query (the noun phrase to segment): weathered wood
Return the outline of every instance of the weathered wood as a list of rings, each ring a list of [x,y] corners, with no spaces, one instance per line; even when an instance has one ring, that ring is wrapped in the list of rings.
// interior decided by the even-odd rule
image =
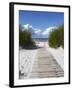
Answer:
[[[59,65],[54,58],[50,53],[51,52],[49,52],[44,48],[40,48],[38,51],[36,61],[35,60],[34,64],[32,68],[32,72],[30,72],[30,77],[28,78],[45,78],[58,77],[63,77],[64,75],[64,71],[62,69]]]

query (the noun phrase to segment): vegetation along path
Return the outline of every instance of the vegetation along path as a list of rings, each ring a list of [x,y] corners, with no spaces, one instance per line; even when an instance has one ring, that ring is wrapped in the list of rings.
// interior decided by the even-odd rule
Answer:
[[[47,51],[45,47],[41,48],[39,48],[37,53],[37,57],[35,61],[34,62],[32,69],[32,71],[30,73],[30,77],[28,78],[43,78],[56,77],[63,77],[64,76],[64,72],[60,66],[59,65],[54,58],[50,53],[48,50]]]

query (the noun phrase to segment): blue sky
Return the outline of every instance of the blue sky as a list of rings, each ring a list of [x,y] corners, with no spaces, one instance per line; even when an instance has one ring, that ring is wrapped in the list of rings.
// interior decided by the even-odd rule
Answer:
[[[64,24],[64,13],[62,12],[45,12],[41,11],[43,12],[39,11],[30,11],[20,10],[19,13],[19,24],[23,25],[28,24],[32,25],[34,28],[38,28],[43,30],[49,27],[56,26],[58,26]]]

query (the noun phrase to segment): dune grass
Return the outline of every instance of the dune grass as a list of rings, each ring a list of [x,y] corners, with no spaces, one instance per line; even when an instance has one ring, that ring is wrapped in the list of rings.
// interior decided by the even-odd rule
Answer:
[[[19,45],[23,48],[30,48],[35,47],[35,43],[32,39],[32,36],[30,31],[28,30],[24,30],[23,32],[21,27],[20,26],[19,33]]]
[[[64,25],[60,26],[54,30],[51,31],[48,39],[49,45],[51,47],[56,48],[62,46],[64,49],[64,26],[62,26]]]

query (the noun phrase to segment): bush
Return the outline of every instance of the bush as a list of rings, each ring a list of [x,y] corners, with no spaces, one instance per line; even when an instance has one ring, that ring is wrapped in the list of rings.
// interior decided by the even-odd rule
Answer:
[[[50,46],[56,48],[62,46],[64,49],[64,28],[65,27],[61,26],[56,29],[51,31],[48,39],[49,45]]]
[[[21,31],[20,29],[19,36],[19,43],[22,48],[30,48],[34,46],[35,44],[33,40],[32,41],[31,33],[27,30]]]

